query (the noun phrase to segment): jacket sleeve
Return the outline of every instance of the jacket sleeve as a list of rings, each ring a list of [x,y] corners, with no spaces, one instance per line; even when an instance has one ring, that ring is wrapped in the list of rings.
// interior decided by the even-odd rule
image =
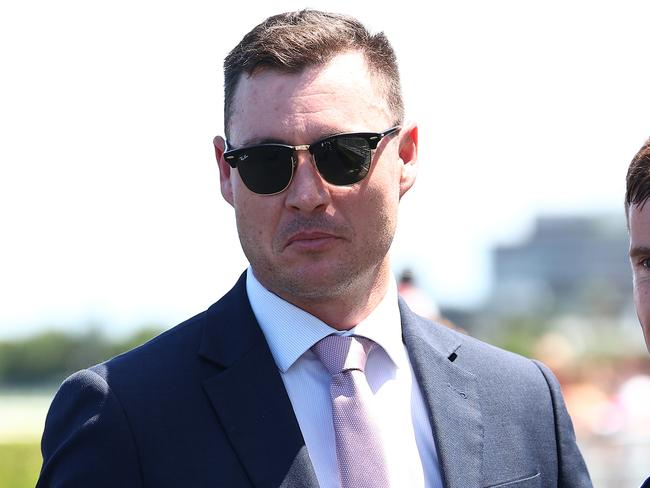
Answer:
[[[558,464],[558,487],[572,488],[593,487],[583,458],[578,448],[572,422],[566,408],[558,381],[548,367],[538,361],[534,361],[544,376],[548,385],[552,400],[555,419],[555,434],[557,446]]]
[[[43,464],[36,488],[111,487],[135,488],[143,486],[136,446],[126,415],[119,401],[104,378],[91,370],[82,370],[69,377],[60,387],[53,401],[48,413],[41,445]]]

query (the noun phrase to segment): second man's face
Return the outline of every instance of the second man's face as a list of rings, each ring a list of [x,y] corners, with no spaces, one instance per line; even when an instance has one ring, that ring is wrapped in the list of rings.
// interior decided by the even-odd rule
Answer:
[[[294,303],[304,300],[322,300],[350,292],[352,287],[368,285],[377,273],[389,267],[387,255],[395,231],[399,198],[412,184],[412,178],[404,175],[404,165],[400,158],[400,146],[403,136],[399,133],[383,139],[373,153],[370,174],[360,182],[347,186],[335,186],[324,181],[317,171],[307,150],[295,152],[298,162],[290,187],[276,195],[257,195],[244,185],[235,168],[231,170],[221,157],[222,193],[235,209],[239,236],[244,251],[257,277],[263,285],[280,296]],[[277,142],[292,145],[310,144],[330,135],[346,132],[381,132],[391,127],[394,121],[385,101],[368,71],[363,56],[358,53],[347,53],[336,56],[325,66],[310,67],[297,74],[287,74],[272,70],[263,70],[250,77],[243,75],[236,89],[230,123],[229,145],[236,148],[268,142]]]
[[[644,206],[632,205],[628,212],[630,239],[630,260],[633,274],[634,298],[637,314],[643,330],[647,347],[650,352],[650,204],[646,203]]]

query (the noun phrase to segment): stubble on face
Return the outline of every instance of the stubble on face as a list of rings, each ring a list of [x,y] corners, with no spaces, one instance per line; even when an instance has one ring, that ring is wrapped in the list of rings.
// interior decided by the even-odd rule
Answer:
[[[371,219],[375,228],[374,238],[358,242],[359,237],[354,227],[346,223],[338,223],[323,212],[309,216],[297,214],[281,223],[273,237],[270,253],[262,246],[261,233],[245,224],[246,213],[236,208],[237,226],[242,249],[252,265],[256,277],[268,289],[291,302],[315,302],[349,296],[366,283],[374,283],[389,267],[388,254],[394,235],[396,222],[381,205]],[[305,266],[287,266],[288,262],[283,255],[287,250],[289,239],[298,232],[326,232],[336,236],[343,241],[338,248],[328,253],[303,251],[299,259],[309,263]]]

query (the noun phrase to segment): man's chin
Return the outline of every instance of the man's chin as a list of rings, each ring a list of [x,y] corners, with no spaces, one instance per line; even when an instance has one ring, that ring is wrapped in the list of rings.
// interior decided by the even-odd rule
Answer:
[[[304,275],[299,278],[295,278],[290,281],[288,290],[295,296],[305,299],[325,299],[340,295],[346,291],[349,283],[324,275],[324,273],[316,273],[312,276],[309,274]]]
[[[291,302],[291,297],[303,300],[320,300],[332,298],[344,294],[348,290],[350,283],[350,279],[344,275],[336,272],[333,266],[321,265],[296,268],[286,268],[281,271],[270,279],[273,284],[271,285],[277,289],[276,293]]]

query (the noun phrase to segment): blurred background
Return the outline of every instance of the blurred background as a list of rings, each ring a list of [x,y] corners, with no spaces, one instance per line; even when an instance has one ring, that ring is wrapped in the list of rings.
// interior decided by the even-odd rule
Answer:
[[[596,487],[637,487],[650,473],[650,364],[632,304],[623,200],[626,166],[650,133],[650,71],[647,32],[650,4],[645,1],[513,1],[404,2],[313,0],[308,6],[356,15],[374,30],[385,30],[398,52],[408,115],[420,124],[420,169],[417,184],[404,199],[392,254],[395,274],[413,307],[473,336],[547,363],[559,379]],[[0,295],[0,486],[33,486],[40,464],[38,445],[47,408],[57,385],[72,371],[102,361],[205,309],[229,289],[247,265],[238,243],[232,210],[220,197],[211,139],[222,131],[222,59],[246,31],[269,15],[306,6],[303,2],[128,1],[104,2],[27,0],[0,4]]]

